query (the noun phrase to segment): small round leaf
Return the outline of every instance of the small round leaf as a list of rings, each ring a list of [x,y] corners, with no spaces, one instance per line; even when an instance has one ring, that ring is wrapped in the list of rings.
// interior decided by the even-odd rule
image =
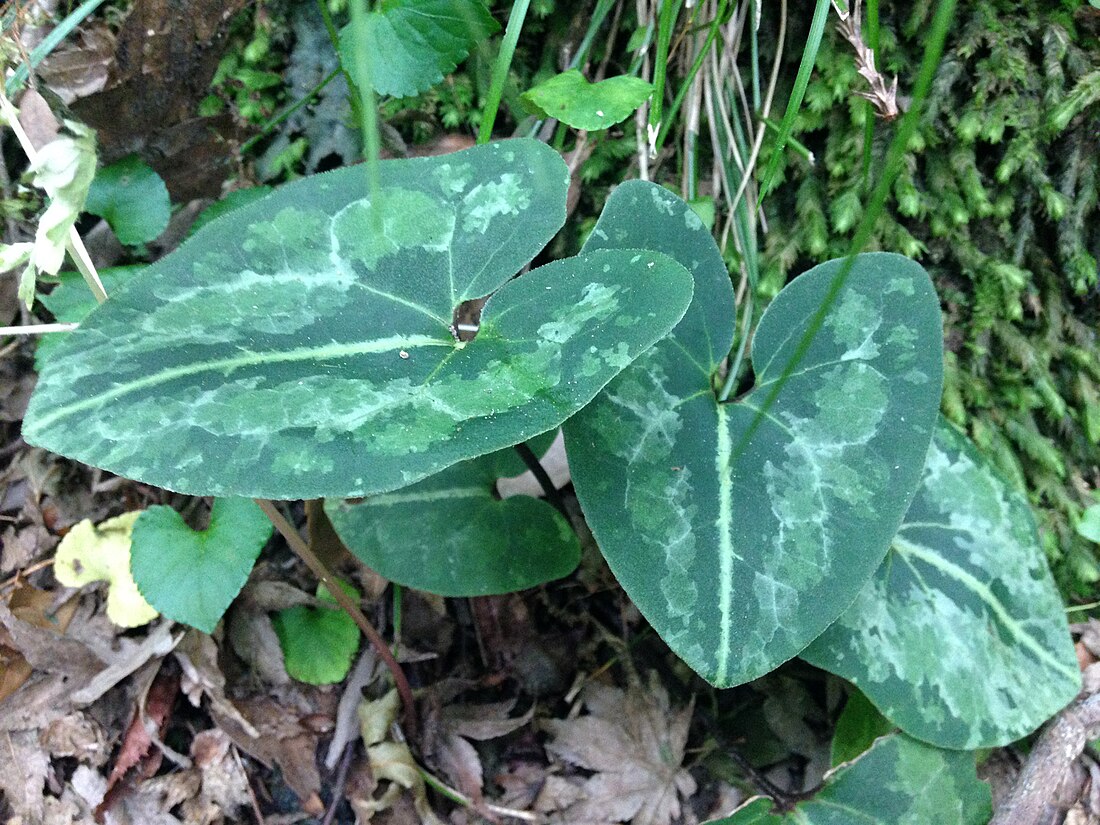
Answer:
[[[122,244],[136,245],[152,241],[164,231],[170,218],[170,197],[163,179],[150,167],[134,154],[99,170],[92,182],[85,205],[85,211],[105,218]]]

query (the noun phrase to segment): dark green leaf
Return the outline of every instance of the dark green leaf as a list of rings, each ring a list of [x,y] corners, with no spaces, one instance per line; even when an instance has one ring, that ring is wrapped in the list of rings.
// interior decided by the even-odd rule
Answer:
[[[350,168],[297,181],[210,224],[95,310],[46,364],[24,421],[23,436],[35,444],[146,483],[193,494],[286,499],[362,495],[404,487],[460,461],[504,448],[557,426],[677,323],[691,300],[691,276],[682,266],[657,253],[608,249],[556,262],[508,281],[562,225],[568,178],[565,165],[553,150],[535,141],[515,139],[446,156],[382,162],[377,200],[366,198],[366,169]],[[492,292],[476,340],[460,344],[450,329],[456,307]]]
[[[166,506],[153,506],[141,513],[133,528],[131,550],[131,571],[141,595],[163,615],[211,634],[224,613],[246,582],[258,555],[272,533],[272,524],[254,502],[246,499],[216,499],[213,506],[208,527],[202,531],[193,531],[175,510]]]
[[[1081,682],[1061,600],[1048,570],[1027,501],[1001,481],[969,441],[941,418],[930,450],[921,485],[887,557],[851,607],[802,654],[805,659],[854,682],[887,717],[910,735],[943,747],[967,749],[1001,746],[1028,734],[1075,697]]]
[[[248,188],[235,190],[202,211],[191,226],[190,234],[194,234],[207,224],[235,210],[261,199],[273,191],[272,187],[263,185]]]
[[[850,694],[836,725],[831,750],[831,763],[833,767],[856,758],[870,747],[876,739],[895,730],[895,726],[881,714],[862,692],[855,688],[851,688]]]
[[[772,801],[758,796],[727,817],[708,825],[929,825],[935,823],[958,825],[984,825],[991,815],[991,795],[988,786],[977,779],[974,754],[939,750],[899,734],[881,738],[856,762],[843,766],[827,777],[824,787],[810,799],[799,802],[789,814],[774,813]]]
[[[273,616],[272,621],[284,653],[286,672],[299,681],[317,685],[338,683],[346,677],[360,642],[360,632],[354,620],[340,608],[296,606],[278,612]],[[335,604],[335,600],[324,586],[320,584],[317,593],[319,600]],[[354,601],[359,598],[358,591],[342,582],[341,587]]]
[[[379,94],[405,98],[426,91],[455,69],[475,44],[489,37],[500,28],[480,0],[385,0],[379,10],[367,14],[361,30],[350,24],[340,32],[340,49],[342,64],[352,75],[353,81],[360,87],[367,85],[364,78],[357,76],[360,57],[367,62],[371,87]]]
[[[580,563],[580,542],[564,518],[549,503],[522,495],[500,500],[495,495],[495,482],[501,477],[519,472],[513,449],[458,464],[411,487],[354,503],[326,501],[326,511],[345,545],[365,564],[388,579],[412,588],[447,596],[473,596],[506,593],[526,589],[569,574]]]
[[[592,131],[605,129],[624,120],[648,99],[654,90],[652,84],[633,76],[616,76],[592,84],[577,69],[571,69],[537,85],[522,95],[521,99],[535,113],[545,117],[552,117],[574,128]]]
[[[737,403],[717,404],[712,375],[729,348],[733,318],[732,291],[716,245],[693,211],[673,195],[649,183],[622,185],[613,195],[584,250],[638,246],[666,252],[692,269],[697,287],[691,308],[675,331],[619,377],[564,428],[575,488],[589,523],[614,573],[650,623],[685,661],[714,685],[728,686],[754,679],[797,654],[848,606],[881,561],[915,491],[933,428],[942,384],[942,334],[938,300],[923,268],[901,256],[881,253],[859,256],[821,329],[762,422],[757,407],[781,375],[842,264],[834,260],[799,277],[772,302],[755,332],[752,354],[757,386]]]
[[[103,217],[123,244],[136,245],[152,241],[164,231],[170,218],[170,198],[165,183],[155,171],[134,154],[99,170],[91,184],[84,207],[85,211]]]
[[[49,294],[39,295],[39,300],[53,315],[58,323],[80,323],[97,307],[97,301],[79,272],[61,272],[59,276],[60,281]],[[127,266],[107,268],[99,271],[100,279],[108,296],[144,269],[144,265]],[[47,333],[39,338],[35,352],[35,367],[40,371],[50,353],[68,337],[69,332]]]

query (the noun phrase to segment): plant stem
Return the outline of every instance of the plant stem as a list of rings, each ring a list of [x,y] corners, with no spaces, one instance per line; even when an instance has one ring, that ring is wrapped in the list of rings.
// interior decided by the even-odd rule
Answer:
[[[548,501],[569,520],[569,516],[560,493],[556,487],[538,458],[527,444],[522,442],[514,445],[514,449],[527,467],[533,474],[545,493]]]
[[[362,123],[361,105],[357,88],[353,81],[350,73],[344,65],[339,45],[339,35],[327,4],[327,0],[317,0],[318,5],[328,36],[336,54],[338,63],[348,85],[349,99],[355,124]],[[351,0],[351,5],[355,5],[355,0]]]
[[[272,501],[264,499],[253,499],[269,519],[291,548],[305,563],[316,577],[328,590],[335,600],[351,617],[370,642],[391,673],[405,710],[405,723],[411,737],[415,737],[417,729],[414,701],[410,685],[401,668],[381,636],[365,615],[357,603],[349,597],[336,582],[327,568],[277,508]]]
[[[745,295],[745,303],[741,326],[740,339],[735,357],[726,376],[725,382],[718,397],[720,403],[727,402],[736,384],[747,346],[753,310],[753,294],[751,290]]]
[[[663,106],[667,74],[667,65],[673,29],[681,5],[680,0],[663,0],[658,20],[653,76],[654,91],[651,100],[647,133],[650,145],[649,149],[651,158],[655,156],[657,151],[657,140],[662,126]]]
[[[447,785],[418,764],[417,769],[426,784],[451,801],[476,812],[478,809],[473,800]],[[498,806],[486,802],[484,806],[487,812],[501,816],[533,822],[537,822],[541,819],[536,813]]]
[[[240,148],[240,154],[246,154],[255,144],[261,140],[280,124],[309,102],[337,76],[344,71],[339,68],[333,70],[305,95],[268,121],[257,134],[247,140]]]
[[[848,254],[831,282],[823,300],[801,336],[794,351],[735,447],[731,461],[737,461],[768,414],[785,385],[805,355],[839,296],[850,274],[857,255],[869,240],[903,164],[908,145],[918,126],[924,103],[931,87],[944,47],[957,0],[939,0],[929,32],[921,65],[913,90],[911,107],[899,120],[897,130],[887,152],[881,175],[858,224]]]
[[[486,143],[491,139],[493,127],[502,97],[508,73],[531,0],[514,0],[499,53],[493,68],[490,87],[484,108],[477,141],[478,145]]]

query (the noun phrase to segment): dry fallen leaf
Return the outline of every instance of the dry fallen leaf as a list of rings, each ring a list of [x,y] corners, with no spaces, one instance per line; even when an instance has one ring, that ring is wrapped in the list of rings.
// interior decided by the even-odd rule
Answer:
[[[590,714],[575,719],[549,720],[545,725],[553,736],[546,749],[567,763],[595,773],[574,783],[580,794],[567,793],[567,788],[556,788],[554,802],[540,796],[539,809],[549,812],[557,810],[566,822],[602,823],[631,821],[635,825],[666,825],[681,813],[680,797],[694,793],[697,784],[682,764],[693,707],[672,710],[666,689],[654,678],[647,689],[633,685],[626,693],[616,688],[594,684],[587,687],[581,697]]]
[[[361,735],[367,748],[367,756],[373,780],[383,792],[377,793],[375,787],[348,799],[360,822],[369,822],[374,815],[388,810],[398,803],[406,792],[411,796],[416,811],[424,825],[442,825],[428,804],[425,782],[407,744],[389,739],[389,734],[397,713],[399,702],[397,691],[393,689],[379,700],[362,700],[358,708]]]

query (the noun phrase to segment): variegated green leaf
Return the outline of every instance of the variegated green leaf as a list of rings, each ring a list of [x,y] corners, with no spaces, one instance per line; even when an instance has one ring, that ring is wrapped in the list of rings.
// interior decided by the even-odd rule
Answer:
[[[327,500],[325,510],[345,545],[364,563],[388,579],[412,588],[447,596],[474,596],[507,593],[525,589],[568,575],[580,561],[580,545],[568,523],[548,502],[521,495],[502,500],[495,495],[496,480],[523,472],[522,464],[510,449],[458,464],[417,484],[395,492],[369,497],[355,503]]]
[[[856,761],[840,767],[827,777],[823,788],[811,798],[800,802],[788,813],[776,812],[771,800],[760,797],[752,799],[728,817],[713,821],[708,825],[928,825],[935,823],[958,825],[984,825],[991,816],[991,794],[988,786],[976,777],[974,754],[936,749],[900,734],[882,737]]]
[[[560,424],[678,321],[691,299],[691,278],[681,265],[655,252],[608,250],[556,262],[507,282],[563,224],[568,174],[560,156],[537,141],[516,139],[446,156],[381,162],[379,190],[369,198],[365,167],[353,167],[294,182],[217,220],[117,292],[74,331],[46,363],[23,424],[26,441],[128,477],[182,492],[206,495],[287,498],[362,495],[403,487],[460,461],[509,446]],[[458,305],[493,292],[475,341],[460,343],[450,329]]]
[[[724,687],[757,678],[798,653],[848,606],[881,561],[915,491],[932,432],[942,383],[941,325],[938,302],[927,274],[915,263],[895,254],[859,255],[820,330],[766,415],[759,406],[778,380],[843,263],[827,262],[799,277],[776,298],[763,316],[752,340],[756,387],[737,403],[717,404],[712,375],[729,348],[733,314],[732,290],[716,246],[697,216],[679,199],[655,185],[636,183],[622,185],[613,195],[584,250],[640,246],[668,253],[692,270],[697,284],[692,307],[676,330],[631,367],[564,427],[575,488],[589,523],[614,573],[650,623],[685,661],[711,683]]]
[[[854,682],[891,721],[913,736],[943,747],[969,749],[1004,745],[1029,733],[1074,698],[1081,684],[1061,599],[1049,572],[1025,498],[1007,487],[967,439],[941,418],[928,457],[922,483],[888,555],[852,606],[802,654],[803,658]]]

